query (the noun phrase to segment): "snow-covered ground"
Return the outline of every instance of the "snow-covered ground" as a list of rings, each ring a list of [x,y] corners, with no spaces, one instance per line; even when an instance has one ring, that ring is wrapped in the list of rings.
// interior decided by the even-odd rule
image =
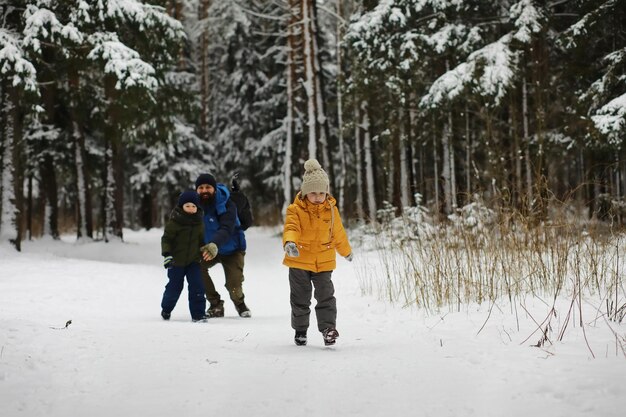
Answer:
[[[125,232],[126,243],[73,243],[71,238],[61,242],[45,240],[24,243],[23,253],[16,253],[6,245],[0,246],[0,416],[27,416],[151,416],[218,416],[222,417],[299,416],[431,416],[435,417],[495,416],[622,416],[626,407],[626,360],[605,320],[589,318],[585,329],[594,360],[579,328],[570,329],[563,340],[542,349],[529,346],[539,339],[537,333],[525,341],[534,331],[532,321],[525,313],[494,309],[484,328],[479,332],[488,317],[489,305],[429,316],[417,310],[395,306],[361,295],[356,272],[364,273],[365,258],[376,255],[356,252],[357,258],[352,265],[340,259],[334,277],[339,312],[338,327],[341,336],[336,347],[324,347],[313,320],[307,347],[295,347],[290,326],[287,269],[281,265],[282,254],[278,230],[252,228],[248,233],[249,247],[244,288],[253,319],[238,318],[231,304],[227,304],[226,317],[203,323],[191,323],[185,289],[169,323],[160,319],[160,301],[166,278],[159,252],[161,231]],[[529,301],[526,307],[542,319],[547,306]],[[211,271],[218,282],[224,282],[219,266]],[[626,326],[612,326],[624,338]]]

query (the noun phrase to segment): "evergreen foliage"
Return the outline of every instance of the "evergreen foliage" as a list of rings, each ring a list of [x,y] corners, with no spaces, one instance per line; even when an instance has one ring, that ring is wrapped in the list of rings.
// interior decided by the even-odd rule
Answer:
[[[547,219],[552,202],[563,199],[586,209],[589,217],[621,219],[626,183],[626,55],[626,0],[591,0],[544,2],[533,0],[383,0],[379,1],[315,0],[101,0],[0,0],[0,144],[1,158],[0,239],[18,244],[24,237],[75,232],[78,238],[122,238],[122,227],[159,227],[181,189],[189,187],[200,172],[213,172],[225,184],[237,173],[260,224],[277,222],[282,205],[298,191],[302,164],[314,144],[332,179],[331,189],[345,209],[345,216],[376,220],[377,206],[389,213],[428,207],[444,219],[479,199],[488,207],[515,210],[540,221]]]

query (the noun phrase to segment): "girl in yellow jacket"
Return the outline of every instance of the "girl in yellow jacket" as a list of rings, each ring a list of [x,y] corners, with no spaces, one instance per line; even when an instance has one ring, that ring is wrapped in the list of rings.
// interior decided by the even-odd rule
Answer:
[[[329,193],[329,178],[316,159],[309,159],[304,165],[305,171],[301,188],[293,203],[288,206],[284,225],[283,242],[285,253],[283,264],[289,267],[290,298],[291,306],[291,324],[295,332],[295,344],[299,346],[306,345],[310,314],[311,296],[315,297],[317,303],[315,308],[318,329],[322,333],[325,345],[333,345],[339,335],[336,329],[336,319],[337,311],[331,274],[336,267],[335,251],[351,262],[353,254],[336,205],[336,201]]]

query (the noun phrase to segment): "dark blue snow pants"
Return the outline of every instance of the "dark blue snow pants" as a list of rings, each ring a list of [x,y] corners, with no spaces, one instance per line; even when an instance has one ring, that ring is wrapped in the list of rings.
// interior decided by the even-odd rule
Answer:
[[[169,282],[166,284],[161,305],[162,310],[169,313],[173,310],[183,289],[185,276],[187,276],[189,308],[192,319],[201,319],[205,314],[206,301],[204,288],[202,282],[200,264],[195,262],[183,267],[175,266],[168,269],[168,273]]]

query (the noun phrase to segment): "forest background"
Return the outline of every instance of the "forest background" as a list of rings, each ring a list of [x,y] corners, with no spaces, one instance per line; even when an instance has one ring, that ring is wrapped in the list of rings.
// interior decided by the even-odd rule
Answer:
[[[178,195],[200,173],[209,171],[226,184],[235,173],[252,204],[257,224],[280,224],[283,210],[298,190],[303,161],[316,156],[331,177],[331,188],[346,219],[374,221],[403,214],[408,207],[424,206],[437,221],[445,221],[465,206],[479,204],[513,219],[520,218],[539,225],[554,219],[597,219],[618,226],[626,219],[626,160],[622,144],[626,134],[626,0],[363,0],[177,0],[141,2],[134,0],[0,0],[0,142],[1,160],[0,239],[20,249],[23,239],[72,232],[80,239],[123,239],[123,228],[161,227]]]

